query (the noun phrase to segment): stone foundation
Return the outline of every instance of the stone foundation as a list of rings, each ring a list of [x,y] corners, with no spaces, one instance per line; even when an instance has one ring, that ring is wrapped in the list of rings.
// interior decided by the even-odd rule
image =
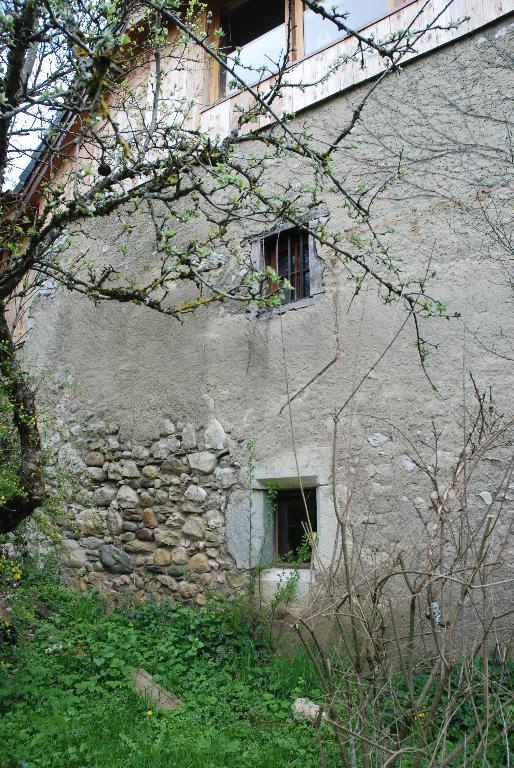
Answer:
[[[65,479],[72,477],[75,491],[69,491],[66,505],[70,520],[62,522],[65,552],[62,562],[66,574],[83,588],[94,587],[114,597],[121,591],[131,591],[142,598],[161,599],[165,597],[202,604],[207,594],[226,595],[240,589],[244,581],[244,571],[238,570],[225,545],[225,512],[232,490],[239,487],[240,465],[231,458],[224,431],[219,422],[213,418],[202,428],[164,420],[159,436],[138,445],[122,439],[118,426],[98,421],[68,426],[64,432],[66,441],[57,446],[56,457],[47,470],[49,484],[58,487],[60,471]]]

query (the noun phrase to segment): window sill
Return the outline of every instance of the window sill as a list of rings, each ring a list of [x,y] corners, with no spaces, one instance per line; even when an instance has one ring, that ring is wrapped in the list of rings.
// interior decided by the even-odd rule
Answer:
[[[261,309],[257,308],[249,308],[246,313],[253,319],[261,317],[270,317],[274,315],[278,315],[312,306],[325,296],[325,292],[322,291],[309,297],[275,307],[270,307]]]
[[[281,584],[290,579],[293,573],[298,573],[298,581],[303,584],[307,584],[315,582],[316,576],[314,569],[309,565],[308,565],[297,568],[290,566],[273,567],[263,571],[261,575],[261,581],[268,583]]]

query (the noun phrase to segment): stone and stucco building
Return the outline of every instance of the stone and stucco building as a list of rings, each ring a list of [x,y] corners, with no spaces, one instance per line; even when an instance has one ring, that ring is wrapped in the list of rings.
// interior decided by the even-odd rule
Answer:
[[[376,203],[375,224],[406,272],[434,271],[432,293],[462,318],[427,321],[423,334],[435,348],[428,363],[435,392],[421,369],[409,324],[374,368],[405,319],[401,307],[385,304],[370,286],[355,299],[343,269],[308,238],[300,246],[309,269],[304,269],[298,300],[260,313],[226,303],[199,310],[182,324],[139,307],[91,304],[49,284],[32,300],[26,350],[37,369],[46,372],[40,392],[42,406],[49,415],[56,460],[48,466],[48,481],[56,486],[62,469],[77,485],[66,505],[71,518],[64,526],[69,569],[85,585],[152,596],[173,596],[200,601],[210,592],[230,594],[242,586],[248,567],[263,562],[262,583],[272,590],[288,569],[275,558],[298,545],[298,528],[291,520],[300,483],[309,496],[319,547],[316,563],[329,562],[337,535],[333,493],[341,506],[351,499],[353,528],[365,562],[373,565],[395,547],[411,548],[433,490],[414,460],[431,438],[432,423],[439,432],[438,460],[442,475],[449,472],[462,442],[463,371],[471,371],[481,390],[491,387],[500,412],[512,410],[512,360],[500,345],[512,332],[512,289],[505,277],[502,245],[484,211],[496,211],[501,220],[512,161],[512,137],[508,127],[514,85],[507,61],[514,31],[511,0],[458,0],[446,15],[468,19],[455,28],[435,30],[425,37],[400,74],[385,80],[365,107],[363,118],[352,133],[353,154],[346,153],[344,175],[352,186],[391,179],[389,191]],[[319,86],[284,98],[281,107],[318,128],[321,140],[334,124],[343,123],[381,64],[372,57],[364,71],[353,63]],[[203,84],[196,118],[203,129],[223,136],[233,128],[237,95],[210,94]],[[104,220],[92,220],[75,241],[93,261],[114,253],[119,244]],[[305,56],[292,66],[297,77],[309,81],[329,61],[344,53],[345,40],[333,39],[320,53],[305,33]],[[423,3],[416,0],[403,4],[372,3],[367,32],[404,25]],[[143,214],[132,216],[128,258],[140,268],[152,267],[147,220]],[[483,513],[503,471],[501,457],[486,464],[470,497],[478,515]],[[335,229],[350,230],[335,193],[327,192],[319,209],[308,211],[311,220],[325,217]],[[257,264],[277,234],[248,226],[240,237]],[[343,416],[333,456],[333,418],[367,371],[371,371]],[[300,593],[316,589],[316,567],[300,569]],[[273,169],[287,183],[302,173],[302,160]],[[270,517],[267,488],[278,488],[280,513]],[[281,231],[293,250],[296,234],[285,224]],[[507,535],[508,514],[498,527],[498,536]],[[400,150],[405,173],[394,176]],[[435,13],[446,4],[432,0],[429,11]],[[198,220],[187,227],[201,230],[206,225]],[[509,490],[505,510],[514,500]]]

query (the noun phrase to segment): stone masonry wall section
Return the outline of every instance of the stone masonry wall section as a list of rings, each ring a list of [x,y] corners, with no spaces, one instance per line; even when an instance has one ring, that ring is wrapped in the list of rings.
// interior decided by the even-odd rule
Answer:
[[[139,445],[122,439],[118,425],[93,420],[83,425],[71,424],[65,434],[73,439],[58,445],[54,460],[47,469],[49,485],[58,485],[59,470],[67,477],[74,477],[80,490],[70,492],[67,507],[72,521],[63,521],[64,541],[67,556],[62,558],[63,567],[69,578],[77,578],[81,587],[97,587],[115,599],[116,593],[129,591],[145,598],[158,599],[165,597],[202,604],[209,593],[224,594],[240,587],[243,580],[225,546],[225,510],[231,490],[237,485],[240,470],[226,447],[226,435],[220,423],[214,417],[202,428],[163,419],[160,435]]]

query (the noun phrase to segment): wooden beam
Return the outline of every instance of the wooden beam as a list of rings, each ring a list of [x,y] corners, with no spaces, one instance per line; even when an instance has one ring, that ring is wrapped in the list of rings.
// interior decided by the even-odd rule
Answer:
[[[220,64],[207,54],[206,55],[208,59],[207,63],[208,73],[207,79],[206,100],[208,104],[213,104],[220,96],[219,88],[220,84]],[[220,39],[213,31],[221,28],[221,2],[217,0],[208,4],[211,16],[209,35],[206,42],[216,51],[219,47]]]
[[[304,5],[303,0],[285,0],[285,17],[286,23],[291,30],[291,39],[292,51],[290,57],[292,61],[300,59],[304,56],[304,34],[303,19]]]

